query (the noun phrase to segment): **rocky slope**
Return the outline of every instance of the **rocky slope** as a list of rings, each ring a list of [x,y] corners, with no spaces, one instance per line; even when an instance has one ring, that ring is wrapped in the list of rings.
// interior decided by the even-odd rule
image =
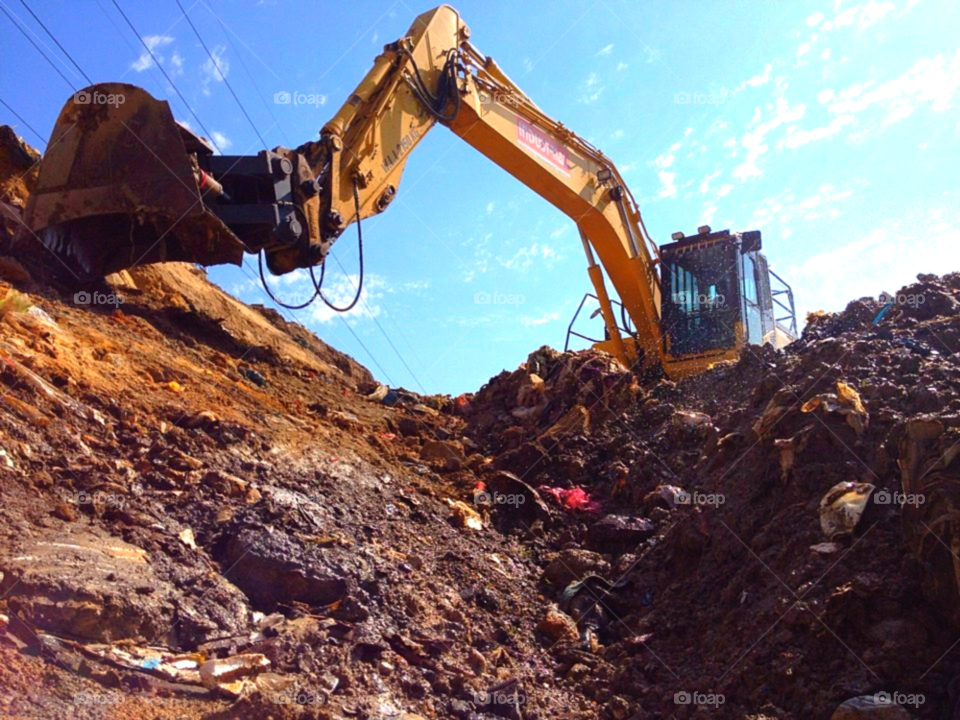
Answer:
[[[813,316],[801,339],[784,352],[750,347],[741,359],[686,382],[645,385],[603,353],[536,351],[523,366],[460,398],[426,397],[378,386],[367,370],[275,312],[237,303],[190,266],[145,267],[81,293],[46,276],[40,245],[9,243],[30,178],[30,154],[9,161],[0,253],[0,712],[12,717],[541,718],[951,718],[956,704],[960,528],[955,529],[960,416],[960,276],[926,277],[902,290],[876,324],[882,305],[870,299],[853,302],[842,314]]]

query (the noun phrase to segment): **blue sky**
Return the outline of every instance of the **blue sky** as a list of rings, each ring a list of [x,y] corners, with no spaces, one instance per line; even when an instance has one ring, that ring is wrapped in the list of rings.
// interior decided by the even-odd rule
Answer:
[[[648,229],[659,244],[702,223],[738,230],[761,229],[771,266],[793,284],[800,311],[841,309],[850,298],[896,290],[920,272],[960,271],[959,179],[960,143],[960,4],[952,0],[805,0],[798,2],[630,2],[614,0],[507,3],[464,0],[457,4],[478,48],[495,59],[544,110],[598,146],[616,162],[640,203]],[[319,305],[288,314],[396,385],[450,394],[475,389],[503,368],[512,369],[541,344],[562,347],[568,321],[590,282],[573,222],[440,126],[412,153],[396,203],[364,226],[366,269],[364,302],[344,318]],[[235,0],[181,0],[268,144],[294,146],[313,138],[364,75],[382,45],[403,35],[415,15],[433,5],[409,0],[341,3]],[[253,154],[262,146],[173,0],[118,0],[206,127],[230,154]],[[93,81],[130,81],[171,102],[176,118],[198,125],[138,44],[110,0],[27,1]],[[0,96],[46,138],[71,89],[9,22],[0,16]],[[352,227],[336,245],[326,285],[340,303],[352,296],[357,274],[356,236]],[[211,268],[210,277],[247,302],[265,302],[252,257],[243,268]],[[86,85],[17,0],[1,0],[76,87]],[[293,298],[307,287],[302,275],[275,279],[274,289]],[[474,301],[478,292],[522,295],[522,304],[486,305]],[[314,96],[314,104],[276,105],[272,97],[280,90]],[[15,124],[28,142],[44,145],[0,105],[0,122]]]

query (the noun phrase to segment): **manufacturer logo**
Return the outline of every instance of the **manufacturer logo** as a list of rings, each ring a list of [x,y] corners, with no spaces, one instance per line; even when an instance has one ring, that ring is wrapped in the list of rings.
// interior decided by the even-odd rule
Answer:
[[[544,161],[551,167],[564,175],[569,175],[567,149],[540,129],[522,119],[518,119],[518,141],[521,147],[530,152],[536,157]]]

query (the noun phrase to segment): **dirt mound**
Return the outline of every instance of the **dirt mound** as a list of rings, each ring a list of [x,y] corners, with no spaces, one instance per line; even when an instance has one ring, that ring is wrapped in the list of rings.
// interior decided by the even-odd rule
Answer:
[[[960,596],[957,457],[960,452],[960,275],[923,276],[890,298],[856,300],[842,313],[813,315],[802,338],[785,351],[748,347],[741,358],[686,381],[644,384],[605,353],[538,350],[519,368],[495,377],[475,394],[449,399],[378,386],[366,369],[268,308],[244,306],[188,265],[141,268],[80,294],[34,275],[11,259],[0,263],[0,711],[20,717],[535,718],[778,718],[955,717]]]

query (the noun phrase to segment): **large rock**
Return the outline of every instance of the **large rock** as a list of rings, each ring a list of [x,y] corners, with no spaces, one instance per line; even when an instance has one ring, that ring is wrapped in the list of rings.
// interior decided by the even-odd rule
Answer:
[[[654,534],[655,528],[652,522],[644,518],[615,515],[607,515],[589,528],[587,535],[587,542],[590,547],[601,552],[626,552],[631,550]]]
[[[549,583],[562,588],[589,575],[595,575],[606,576],[610,571],[610,564],[600,555],[594,552],[580,549],[567,549],[558,553],[551,561],[544,570],[544,577]]]
[[[96,528],[49,530],[21,545],[14,557],[0,561],[3,577],[0,593],[8,598],[10,610],[31,625],[48,632],[101,643],[127,640],[190,648],[215,638],[246,632],[251,611],[242,593],[218,574],[208,572],[199,558],[196,564],[173,563],[164,555],[153,557],[144,550]]]
[[[3,563],[2,594],[8,594],[9,608],[17,615],[34,626],[55,634],[64,634],[92,641],[111,642],[127,639],[143,642],[164,641],[175,617],[174,587],[155,576],[146,551],[91,528],[73,533],[49,533],[24,545],[19,553]]]
[[[349,588],[339,572],[332,570],[329,565],[342,565],[350,560],[340,557],[344,552],[334,549],[308,548],[282,531],[251,527],[240,530],[227,541],[222,558],[226,576],[244,592],[258,609],[271,612],[280,604],[300,602],[313,606],[325,606],[344,599]]]

